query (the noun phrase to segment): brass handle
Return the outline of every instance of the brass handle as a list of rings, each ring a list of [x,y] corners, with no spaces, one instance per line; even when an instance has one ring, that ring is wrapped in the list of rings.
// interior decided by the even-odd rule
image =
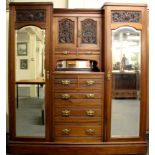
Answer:
[[[95,81],[92,80],[88,80],[86,81],[87,85],[91,85],[95,84]]]
[[[61,84],[66,85],[68,85],[72,82],[69,80],[63,80],[62,79]]]
[[[63,135],[69,135],[71,131],[70,129],[63,129],[62,132]]]
[[[63,54],[65,55],[69,54],[69,51],[64,51]]]
[[[91,98],[95,98],[95,94],[86,94],[86,97],[90,99]]]
[[[91,117],[95,116],[95,111],[93,110],[87,110],[86,113],[86,115]]]
[[[78,37],[81,37],[82,36],[82,32],[80,31],[78,31]]]
[[[111,75],[109,71],[108,72],[106,76],[107,80],[110,80],[111,79]]]
[[[92,52],[90,51],[88,51],[87,54],[92,54]]]
[[[62,99],[68,100],[71,96],[70,94],[62,94]]]
[[[95,134],[95,130],[93,129],[88,129],[84,132],[86,132],[86,134],[90,135],[94,135]]]
[[[68,110],[63,110],[62,112],[62,116],[67,117],[70,115],[70,111]]]

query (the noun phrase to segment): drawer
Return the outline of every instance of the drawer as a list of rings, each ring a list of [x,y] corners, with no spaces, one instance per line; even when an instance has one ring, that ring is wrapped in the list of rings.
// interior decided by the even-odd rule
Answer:
[[[77,50],[72,49],[71,51],[71,49],[65,50],[67,49],[63,49],[61,50],[57,49],[54,51],[56,52],[54,53],[59,55],[60,53],[61,56],[65,55],[63,56],[72,55],[77,55]]]
[[[55,125],[55,136],[57,137],[61,136],[62,137],[80,137],[78,136],[83,137],[95,137],[100,136],[102,135],[101,131],[102,132],[101,126],[95,126],[97,125],[91,126],[80,126],[64,125]]]
[[[103,79],[80,79],[79,82],[79,87],[82,89],[103,89],[104,85],[103,83]]]
[[[87,107],[85,108],[95,106],[102,106],[100,105],[104,102],[103,101],[102,99],[70,99],[66,100],[62,99],[55,99],[54,102],[55,106],[58,107]]]
[[[86,117],[90,118],[97,117],[101,117],[101,109],[89,108],[85,109],[87,108],[83,109],[77,108],[73,109],[75,108],[70,108],[66,107],[68,108],[56,108],[55,111],[55,116],[63,117],[67,118],[74,117]]]
[[[65,77],[67,78],[63,77],[65,78],[55,78],[54,81],[54,88],[57,89],[73,89],[77,88],[77,79],[75,79],[71,77]]]
[[[101,118],[101,109],[96,109],[92,108],[86,109],[75,108],[77,109],[69,108],[56,108],[55,113],[55,122],[60,123],[88,123],[88,122],[92,123],[96,122],[101,123],[102,119]]]
[[[90,55],[88,56],[93,55],[100,55],[101,54],[100,50],[78,50],[77,54],[80,55]]]
[[[68,93],[55,93],[55,96],[53,96],[57,99],[65,99],[63,100],[72,99],[97,99],[102,98],[102,97],[101,93],[94,93],[92,92],[88,93],[90,92],[86,93],[70,93],[66,92]]]

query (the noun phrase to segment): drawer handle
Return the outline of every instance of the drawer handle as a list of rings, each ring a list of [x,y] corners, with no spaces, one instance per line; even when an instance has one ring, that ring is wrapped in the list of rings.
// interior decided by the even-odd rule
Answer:
[[[88,80],[86,81],[87,85],[91,85],[95,84],[95,81],[92,80]]]
[[[95,98],[95,94],[86,94],[86,97],[89,99]]]
[[[93,110],[87,110],[86,113],[87,116],[91,117],[95,116],[95,111]]]
[[[61,84],[66,85],[68,85],[72,82],[69,80],[63,80],[62,79]]]
[[[63,51],[64,56],[65,55],[69,54],[69,51]]]
[[[84,132],[86,132],[86,134],[90,135],[94,135],[95,134],[95,130],[93,129],[88,129]]]
[[[92,54],[92,52],[90,51],[88,51],[87,54]]]
[[[70,110],[63,110],[62,112],[62,116],[65,117],[69,117],[70,113]]]
[[[71,131],[70,129],[63,129],[62,132],[63,135],[69,135]]]
[[[71,95],[69,94],[62,94],[62,99],[66,100],[70,99]]]

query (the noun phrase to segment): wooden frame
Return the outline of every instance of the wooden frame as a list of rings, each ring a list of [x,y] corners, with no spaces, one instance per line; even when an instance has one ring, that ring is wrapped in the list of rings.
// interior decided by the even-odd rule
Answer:
[[[27,56],[27,43],[25,42],[20,42],[18,43],[17,44],[17,55],[20,56]]]

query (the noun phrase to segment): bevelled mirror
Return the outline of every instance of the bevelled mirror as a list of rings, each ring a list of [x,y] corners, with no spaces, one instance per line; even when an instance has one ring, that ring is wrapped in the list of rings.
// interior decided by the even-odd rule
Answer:
[[[31,137],[45,137],[45,109],[44,111],[45,104],[45,100],[44,102],[45,96],[45,69],[44,65],[45,49],[45,30],[43,30],[35,26],[27,26],[22,28],[15,31],[16,35],[16,50],[15,54],[16,74],[16,126],[16,136]]]
[[[111,109],[111,136],[112,138],[119,137],[117,138],[132,137],[139,137],[140,115],[140,109],[141,97],[140,86],[141,65],[141,31],[135,29],[131,27],[121,27],[115,30],[112,30],[112,94]]]

